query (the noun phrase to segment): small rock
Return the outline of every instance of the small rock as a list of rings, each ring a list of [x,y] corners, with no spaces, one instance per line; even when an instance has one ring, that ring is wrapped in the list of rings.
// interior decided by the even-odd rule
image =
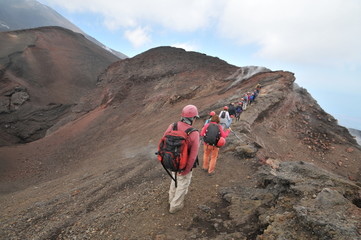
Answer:
[[[205,205],[199,205],[198,208],[202,211],[206,213],[208,213],[211,209],[211,208]]]
[[[279,168],[280,162],[281,161],[277,161],[279,160],[269,158],[269,159],[266,160],[266,164],[269,165],[274,169],[275,169]]]
[[[220,224],[218,223],[214,223],[214,227],[216,231],[220,231]]]
[[[347,154],[348,153],[352,153],[354,150],[354,149],[350,147],[346,149]]]
[[[157,235],[155,236],[155,240],[166,240],[167,239],[166,235],[162,234],[161,235]]]

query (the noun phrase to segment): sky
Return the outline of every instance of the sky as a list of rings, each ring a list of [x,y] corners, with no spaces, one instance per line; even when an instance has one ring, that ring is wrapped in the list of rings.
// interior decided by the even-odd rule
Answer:
[[[361,129],[361,0],[189,0],[73,0],[69,1],[59,0],[37,0],[52,8],[88,34],[109,47],[131,57],[155,47],[164,46],[180,47],[188,51],[195,51],[219,58],[237,66],[262,66],[275,71],[280,70],[289,71],[295,74],[297,84],[307,90],[325,111],[335,117],[340,125],[350,128]]]

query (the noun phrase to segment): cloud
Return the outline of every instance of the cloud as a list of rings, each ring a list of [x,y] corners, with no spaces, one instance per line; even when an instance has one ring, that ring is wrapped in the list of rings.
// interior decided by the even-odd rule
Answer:
[[[184,43],[177,43],[171,44],[172,47],[181,48],[187,51],[195,51],[199,48],[197,46],[191,43],[186,42]]]
[[[217,15],[217,0],[181,0],[154,0],[150,1],[138,0],[80,0],[65,1],[61,0],[39,0],[45,4],[50,4],[60,6],[72,12],[85,12],[87,11],[103,15],[105,25],[113,30],[125,27],[132,27],[141,26],[147,23],[156,24],[173,30],[182,32],[187,31],[195,31],[201,28],[205,28],[210,22],[209,20],[212,16]]]
[[[359,25],[361,22],[361,2],[357,0],[341,1],[343,0],[319,0],[315,1],[311,0],[295,0],[255,1],[251,0],[245,1],[233,1],[228,1],[219,19],[218,29],[220,34],[226,38],[232,39],[240,45],[257,44],[259,49],[256,55],[263,58],[305,63],[338,64],[354,64],[361,65],[361,41],[356,39],[361,39],[361,29]]]
[[[130,30],[125,31],[125,37],[130,41],[133,46],[137,48],[142,46],[147,43],[151,41],[151,39],[149,35],[149,30],[146,28],[137,27],[136,29]]]
[[[70,1],[56,0],[41,0],[46,4],[56,4],[74,12],[89,12],[101,14],[104,20],[104,26],[113,31],[122,30],[135,47],[151,39],[151,34],[156,35],[161,31],[168,34],[177,33],[196,33],[202,31],[207,31],[211,34],[216,33],[221,37],[242,47],[257,46],[254,56],[260,59],[299,63],[333,65],[339,64],[357,67],[361,66],[361,29],[359,25],[361,21],[361,0],[272,0],[225,0],[221,1],[215,0],[154,0],[150,1],[136,0],[74,0]],[[154,32],[146,31],[151,26]]]

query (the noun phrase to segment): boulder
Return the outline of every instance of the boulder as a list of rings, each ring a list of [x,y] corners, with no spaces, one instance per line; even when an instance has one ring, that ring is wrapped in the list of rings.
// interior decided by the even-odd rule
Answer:
[[[18,92],[14,92],[16,93],[12,94],[10,102],[11,102],[10,108],[13,110],[16,110],[28,100],[29,100],[30,97],[28,93],[24,91],[20,91]]]
[[[258,150],[258,148],[252,145],[246,144],[247,145],[242,145],[238,147],[235,148],[235,155],[236,155],[242,159],[245,158],[253,158],[255,157]]]

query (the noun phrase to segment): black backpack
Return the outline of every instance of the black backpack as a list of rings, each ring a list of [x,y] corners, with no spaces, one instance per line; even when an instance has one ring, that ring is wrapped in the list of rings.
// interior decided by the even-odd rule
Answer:
[[[222,111],[221,118],[225,118],[226,116],[226,115],[225,111]]]
[[[218,124],[210,123],[207,128],[203,139],[205,143],[207,143],[209,145],[216,146],[220,137],[220,131],[219,126]]]

